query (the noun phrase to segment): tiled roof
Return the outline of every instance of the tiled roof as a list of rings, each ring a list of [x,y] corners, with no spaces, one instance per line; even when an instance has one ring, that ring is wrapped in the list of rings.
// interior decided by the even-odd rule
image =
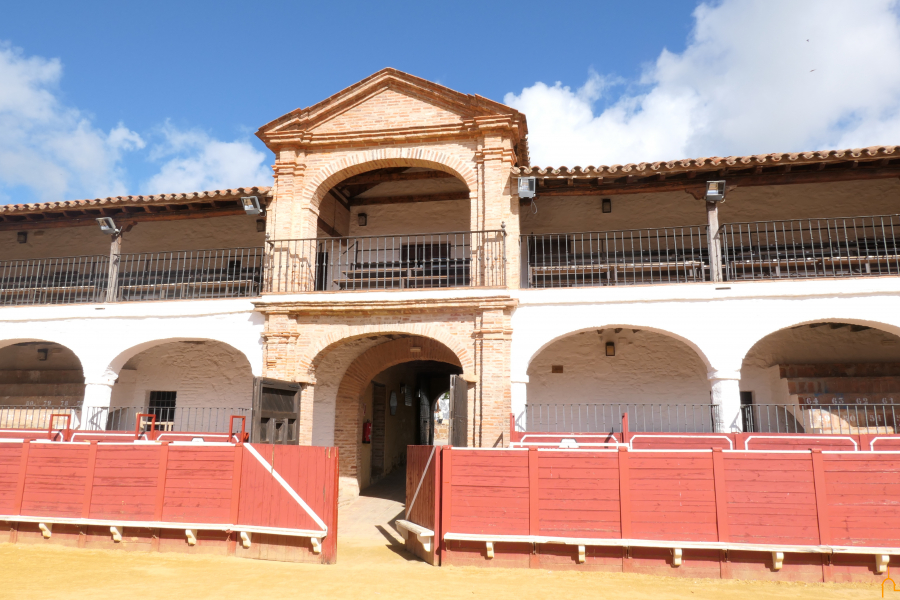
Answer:
[[[657,173],[684,172],[728,168],[748,168],[756,166],[767,167],[777,166],[874,160],[885,158],[900,158],[900,146],[874,146],[865,148],[787,153],[776,153],[744,156],[710,157],[669,161],[632,163],[621,165],[576,167],[546,167],[532,166],[512,167],[512,173],[518,175],[552,176],[571,177],[594,177],[634,175],[647,176]]]
[[[103,198],[42,203],[0,205],[0,215],[11,214],[20,214],[74,210],[96,209],[138,205],[177,205],[220,200],[230,200],[237,199],[242,196],[253,195],[270,197],[272,187],[245,187],[221,190],[168,194],[108,197]]]

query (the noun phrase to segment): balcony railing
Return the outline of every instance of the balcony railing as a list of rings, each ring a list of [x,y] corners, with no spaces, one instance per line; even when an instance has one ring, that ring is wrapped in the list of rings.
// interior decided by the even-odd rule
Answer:
[[[844,404],[814,405],[800,404],[788,405],[768,404],[742,406],[742,412],[745,432],[768,433],[846,434],[874,434],[879,433],[890,434],[897,433],[900,416],[900,404]]]
[[[0,261],[0,305],[67,304],[74,303],[101,302],[106,298],[109,269],[109,256],[74,256],[68,257]]]
[[[36,304],[59,304],[157,300],[254,297],[260,295],[263,279],[264,248],[235,248],[117,255],[111,266],[109,256],[90,256],[0,261],[0,306]],[[110,288],[111,275],[115,285]]]
[[[524,269],[522,276],[523,286],[541,288],[662,283],[681,283],[707,280],[709,264],[707,246],[707,227],[700,226],[671,228],[558,234],[524,235],[520,238]]]
[[[250,408],[214,407],[168,407],[156,408],[136,407],[67,407],[0,406],[0,428],[13,429],[48,429],[52,424],[54,429],[66,427],[66,420],[62,415],[69,415],[69,425],[72,429],[110,431],[124,431],[133,432],[137,424],[137,415],[142,414],[156,415],[156,430],[171,432],[196,432],[219,433],[227,432],[231,416],[244,416],[250,419]],[[144,418],[141,427],[148,429],[151,419]]]
[[[505,232],[497,230],[411,235],[279,240],[270,243],[265,291],[273,293],[356,290],[420,289],[463,287],[505,287]]]
[[[120,301],[225,298],[255,297],[259,295],[263,276],[263,248],[231,248],[225,249],[133,254],[120,254],[115,300]]]
[[[876,216],[725,224],[721,229],[726,280],[797,278],[840,277],[900,274],[900,215]]]
[[[525,411],[526,419],[526,431],[531,432],[558,433],[608,433],[622,431],[622,416],[628,414],[629,430],[639,432],[673,432],[698,433],[715,431],[718,406],[707,404],[643,403],[565,403],[561,404],[528,404]]]

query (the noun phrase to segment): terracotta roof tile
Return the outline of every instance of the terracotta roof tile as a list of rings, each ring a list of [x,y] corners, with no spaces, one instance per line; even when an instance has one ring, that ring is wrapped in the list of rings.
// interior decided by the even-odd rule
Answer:
[[[267,198],[271,197],[271,187],[245,187],[219,190],[169,194],[124,196],[42,203],[0,205],[0,214],[14,214],[57,211],[62,210],[81,210],[93,208],[101,208],[119,205],[154,204],[185,204],[215,200],[234,199],[248,195],[259,195]]]
[[[801,152],[795,153],[777,153],[742,156],[716,157],[707,157],[669,161],[632,163],[621,165],[576,167],[546,167],[532,166],[512,167],[512,173],[518,175],[585,177],[621,176],[629,174],[648,176],[657,173],[680,172],[732,167],[771,166],[790,164],[804,164],[828,162],[843,162],[855,160],[871,160],[881,158],[900,158],[900,146],[873,146],[865,148]]]

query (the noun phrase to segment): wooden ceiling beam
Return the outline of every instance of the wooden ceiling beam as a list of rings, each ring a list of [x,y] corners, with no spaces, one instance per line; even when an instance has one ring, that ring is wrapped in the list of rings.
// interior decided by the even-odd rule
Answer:
[[[752,170],[744,173],[732,173],[726,177],[728,187],[746,187],[820,183],[893,178],[900,177],[900,166],[878,167],[864,167],[860,165],[854,168],[828,169],[821,171],[799,171],[795,169],[788,173],[782,172],[756,173]],[[584,185],[579,186],[580,180],[576,179],[574,188],[562,183],[563,187],[540,187],[539,196],[613,195],[625,194],[673,192],[677,191],[700,192],[703,188],[705,179],[718,176],[715,172],[705,173],[692,172],[686,175],[691,179],[670,177],[662,181],[653,180],[655,174],[630,183],[621,180],[596,186],[588,184],[586,179]]]
[[[402,181],[427,180],[432,179],[455,178],[452,174],[436,170],[434,171],[400,172],[389,173],[378,171],[360,174],[343,181],[340,185],[353,185]]]
[[[422,195],[393,196],[366,198],[351,198],[352,204],[356,206],[367,205],[395,204],[457,200],[469,200],[469,192],[453,192],[440,194]]]
[[[177,211],[151,212],[130,214],[126,215],[121,213],[117,216],[122,219],[122,223],[116,222],[120,226],[126,223],[134,223],[204,218],[245,215],[245,211],[241,208],[222,208],[192,211],[185,210]],[[95,217],[91,216],[72,218],[46,219],[42,221],[26,221],[24,217],[8,215],[3,215],[5,221],[0,221],[0,231],[17,230],[30,230],[86,226],[96,226]],[[20,218],[17,222],[9,219]]]

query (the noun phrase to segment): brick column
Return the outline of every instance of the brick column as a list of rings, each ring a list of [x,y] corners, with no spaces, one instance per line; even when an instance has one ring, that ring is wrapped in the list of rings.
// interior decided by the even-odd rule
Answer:
[[[500,447],[508,445],[509,415],[511,408],[510,375],[510,357],[511,335],[509,320],[509,313],[503,310],[490,310],[480,314],[478,326],[475,331],[478,384],[473,408],[470,412],[470,418],[476,419],[469,445],[483,447]]]
[[[300,419],[298,435],[300,445],[312,445],[313,421],[315,387],[314,383],[302,383],[300,415]]]

